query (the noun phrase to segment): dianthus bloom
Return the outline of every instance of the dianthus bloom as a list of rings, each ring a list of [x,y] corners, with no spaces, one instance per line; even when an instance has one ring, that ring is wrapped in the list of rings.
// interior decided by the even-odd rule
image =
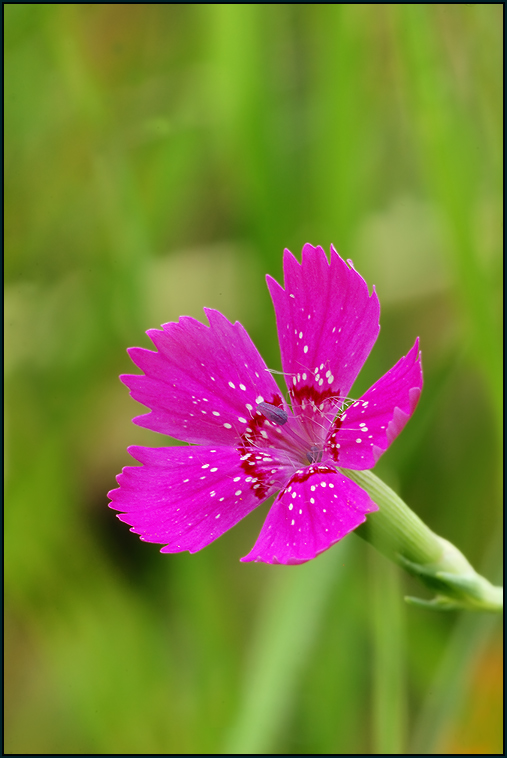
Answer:
[[[230,323],[220,312],[205,308],[209,327],[188,316],[147,332],[159,352],[133,347],[127,352],[144,374],[121,376],[134,398],[152,411],[133,420],[139,425],[192,444],[188,446],[153,448],[133,446],[127,450],[142,466],[126,467],[117,478],[119,488],[110,492],[111,506],[142,540],[163,544],[162,553],[196,552],[214,541],[270,496],[277,494],[253,549],[241,561],[260,561],[273,564],[300,564],[317,556],[365,521],[367,513],[378,509],[367,493],[344,474],[341,469],[370,470],[404,426],[415,409],[422,387],[422,371],[418,344],[355,402],[348,399],[349,390],[378,337],[380,308],[375,289],[370,296],[365,280],[331,248],[330,263],[321,247],[303,247],[301,265],[287,249],[284,254],[284,289],[268,275],[267,282],[274,305],[284,374],[290,399],[289,405],[242,325]]]

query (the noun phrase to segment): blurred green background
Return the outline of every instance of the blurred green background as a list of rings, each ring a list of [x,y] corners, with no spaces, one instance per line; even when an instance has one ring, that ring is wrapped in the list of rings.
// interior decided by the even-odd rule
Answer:
[[[151,345],[144,330],[187,314],[203,319],[202,306],[214,307],[244,324],[271,367],[280,369],[274,317],[264,280],[266,271],[280,279],[283,247],[298,254],[306,241],[329,248],[331,241],[377,289],[382,304],[382,333],[352,394],[358,396],[421,337],[426,383],[417,413],[375,469],[435,531],[453,542],[493,581],[499,566],[502,366],[502,4],[185,5],[181,4],[6,4],[5,12],[6,534],[6,753],[177,753],[222,752],[329,753],[501,753],[501,631],[491,616],[438,615],[402,604],[403,594],[428,595],[353,534],[312,563],[292,568],[238,563],[256,539],[267,504],[200,554],[160,555],[157,546],[139,542],[107,507],[106,494],[122,466],[130,463],[127,444],[168,445],[171,441],[130,424],[141,410],[116,377],[132,369],[125,347]]]

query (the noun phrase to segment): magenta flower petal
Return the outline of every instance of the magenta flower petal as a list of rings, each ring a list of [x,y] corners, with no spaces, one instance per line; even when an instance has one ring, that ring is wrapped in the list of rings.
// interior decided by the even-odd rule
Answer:
[[[144,374],[121,376],[135,399],[152,411],[133,420],[138,424],[196,445],[189,447],[155,448],[134,447],[128,450],[143,465],[126,467],[118,477],[119,488],[110,492],[111,505],[143,540],[164,544],[161,552],[198,551],[213,541],[268,497],[279,492],[252,551],[242,560],[289,564],[303,563],[315,557],[364,521],[368,512],[378,509],[365,492],[336,468],[370,469],[412,415],[423,384],[418,344],[362,397],[347,408],[349,391],[378,334],[379,303],[375,291],[370,295],[365,281],[332,250],[329,263],[322,248],[305,245],[300,265],[288,250],[284,251],[285,291],[271,278],[267,278],[275,309],[283,366],[292,405],[286,404],[270,372],[240,323],[232,324],[217,311],[205,309],[210,327],[188,317],[148,332],[158,352],[133,347],[128,353]]]
[[[403,357],[360,398],[356,401],[335,421],[327,445],[333,458],[341,467],[359,470],[370,469],[375,465],[381,455],[402,430],[415,409],[421,392],[423,383],[421,359],[419,351],[419,339],[415,343],[407,355]]]
[[[247,515],[277,488],[264,489],[252,474],[247,461],[232,447],[192,447],[148,448],[129,447],[129,453],[144,465],[125,467],[117,479],[119,487],[109,493],[111,507],[122,512],[118,517],[131,526],[131,530],[145,541],[166,544],[161,552],[198,551],[219,537]]]
[[[255,412],[256,404],[263,401],[276,405],[284,403],[277,385],[247,333],[239,323],[231,324],[219,311],[204,309],[210,323],[209,328],[191,317],[181,317],[178,323],[165,324],[162,331],[153,329],[147,332],[159,352],[138,348],[129,348],[129,353],[134,363],[144,371],[144,375],[124,375],[119,377],[129,388],[134,399],[152,409],[151,413],[134,418],[134,423],[190,443],[235,445],[244,433]]]
[[[310,390],[321,396],[339,395],[346,396],[378,337],[380,307],[375,290],[370,297],[367,284],[357,272],[343,261],[332,246],[330,264],[322,248],[306,244],[303,249],[301,265],[287,249],[284,253],[284,289],[268,275],[267,282],[274,305],[283,366],[289,391],[298,399],[301,394],[308,396]]]
[[[241,559],[243,562],[260,561],[271,564],[300,564],[312,559],[338,541],[364,521],[368,513],[379,509],[364,490],[330,466],[318,465],[296,472],[288,484],[279,494],[269,512],[256,543],[250,553]]]

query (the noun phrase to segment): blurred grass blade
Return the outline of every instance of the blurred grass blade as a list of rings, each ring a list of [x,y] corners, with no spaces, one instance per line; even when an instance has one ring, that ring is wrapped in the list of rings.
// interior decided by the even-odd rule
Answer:
[[[368,198],[360,189],[368,163],[371,140],[371,124],[375,122],[374,100],[367,94],[368,33],[374,11],[372,6],[336,3],[321,6],[323,12],[309,16],[309,30],[323,43],[316,45],[315,58],[310,69],[314,77],[310,106],[315,125],[315,132],[311,155],[310,172],[314,189],[312,209],[315,219],[312,231],[317,229],[322,245],[332,241],[339,251],[350,250],[352,235],[356,229]]]
[[[483,141],[458,84],[452,78],[453,66],[445,55],[445,47],[438,32],[437,7],[425,4],[408,5],[400,4],[392,7],[399,26],[400,49],[403,55],[410,85],[407,89],[416,133],[419,139],[421,162],[430,189],[438,202],[444,218],[449,243],[443,247],[449,252],[458,285],[458,294],[467,313],[466,327],[474,351],[490,389],[495,411],[500,411],[503,403],[503,382],[500,329],[495,317],[492,293],[492,273],[480,258],[482,242],[476,232],[478,209],[485,193],[495,193],[495,187],[488,187],[492,180],[484,170],[490,162],[494,164],[496,156],[488,156],[487,150],[479,151]],[[499,237],[495,241],[498,252],[502,243]]]
[[[406,715],[406,700],[404,670],[405,666],[404,643],[404,613],[405,609],[399,568],[373,550],[369,550],[372,604],[373,680],[373,754],[404,754]]]
[[[442,740],[447,734],[469,688],[471,674],[499,619],[492,615],[463,614],[457,623],[438,671],[430,687],[428,696],[414,729],[410,753],[417,755],[437,754],[441,753]]]
[[[349,540],[344,540],[316,559],[298,567],[277,567],[264,607],[261,611],[254,637],[244,691],[237,717],[224,747],[226,754],[264,753],[273,751],[287,719],[297,691],[299,678],[304,670],[306,660],[317,635],[326,600],[339,577],[337,569],[338,563],[344,559],[350,548]]]

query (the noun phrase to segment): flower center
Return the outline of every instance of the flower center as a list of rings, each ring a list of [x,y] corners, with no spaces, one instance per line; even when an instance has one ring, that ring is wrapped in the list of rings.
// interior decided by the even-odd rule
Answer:
[[[273,403],[265,402],[262,398],[256,406],[255,412],[244,432],[238,449],[242,454],[242,466],[248,475],[248,480],[254,483],[255,494],[262,500],[278,488],[284,486],[290,477],[315,465],[330,463],[332,458],[325,453],[324,446],[335,413],[331,409],[323,413],[323,409],[330,403],[316,405],[311,400],[298,407],[295,411],[285,410],[281,396],[276,396]]]
[[[270,430],[266,438],[266,444],[270,447],[275,447],[287,453],[292,460],[298,465],[310,465],[321,462],[323,455],[323,446],[325,431],[322,425],[316,425],[307,418],[301,416],[290,416],[283,408],[263,401],[257,404],[256,409],[265,419],[264,423]]]

